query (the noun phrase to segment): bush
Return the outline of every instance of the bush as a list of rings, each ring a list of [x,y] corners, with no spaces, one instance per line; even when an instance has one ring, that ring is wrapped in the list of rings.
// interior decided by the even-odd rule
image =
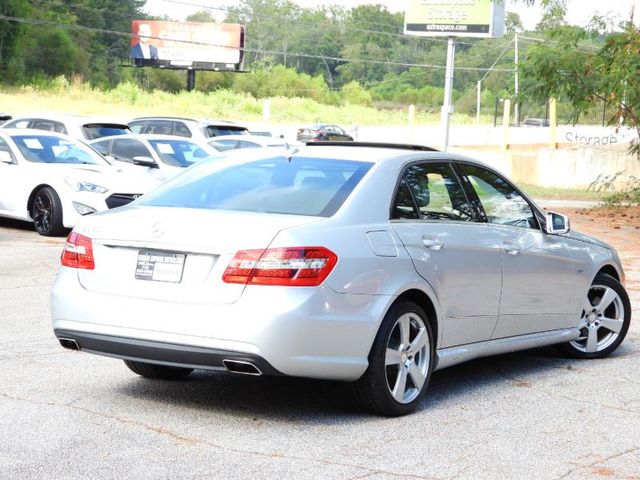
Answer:
[[[247,93],[256,98],[283,97],[292,98],[296,97],[311,98],[324,103],[334,104],[339,101],[339,95],[330,91],[321,74],[315,77],[302,73],[298,73],[294,68],[287,68],[282,65],[278,65],[272,68],[262,68],[248,74],[236,75],[233,88],[237,92]]]
[[[342,87],[341,92],[342,99],[346,102],[351,104],[358,105],[370,106],[372,103],[372,98],[371,94],[367,91],[356,81],[352,81]]]

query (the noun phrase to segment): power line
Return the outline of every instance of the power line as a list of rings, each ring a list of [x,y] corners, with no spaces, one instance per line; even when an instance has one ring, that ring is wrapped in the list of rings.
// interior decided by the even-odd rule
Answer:
[[[513,43],[513,41],[510,41],[506,46],[504,49],[496,59],[492,65],[480,81],[480,82],[484,81],[491,72],[500,59],[506,52]],[[515,72],[515,69],[511,70]]]
[[[381,60],[359,59],[353,59],[331,56],[301,53],[239,47],[240,50],[244,52],[265,54],[281,56],[286,55],[295,57],[335,61],[336,62],[350,63],[373,64],[404,67],[416,67],[440,69],[445,69],[445,65],[422,64]],[[50,21],[3,15],[0,15],[0,19],[20,23],[49,26],[63,29],[87,31],[131,38],[138,37],[132,33],[73,24],[63,24]],[[229,48],[235,48],[228,45],[214,44],[210,43],[160,37],[149,36],[150,39],[169,41],[186,44],[214,47]],[[468,71],[486,71],[486,68],[478,67],[458,67],[457,70]],[[495,69],[495,71],[512,71],[512,69]]]
[[[561,42],[555,40],[538,38],[519,35],[518,37],[523,40],[536,43],[548,43],[561,44]],[[577,46],[569,47],[570,49],[575,50],[582,51],[588,53],[592,53],[600,49],[597,46],[587,45],[582,46],[576,45]]]
[[[226,13],[230,12],[239,13],[243,13],[236,9],[238,8],[230,7],[216,7],[208,5],[193,3],[181,0],[160,0],[166,3],[171,3],[200,8],[208,10],[221,11]],[[400,29],[398,25],[376,22],[367,21],[361,20],[363,23],[396,29],[396,30]],[[299,21],[299,19],[295,19],[289,16],[283,16],[285,15],[267,17],[263,15],[258,15],[264,18],[287,18],[295,21]],[[254,13],[249,14],[254,16]],[[392,32],[386,32],[389,33],[394,33]]]
[[[287,20],[291,22],[300,23],[318,26],[317,22],[307,21],[294,17],[283,15],[278,16],[252,12],[248,13],[243,12],[231,7],[215,7],[202,4],[193,3],[182,0],[160,0],[164,2],[208,10],[219,11],[227,13],[245,14],[249,16],[262,19],[281,20]],[[400,33],[396,33],[376,30],[362,29],[354,27],[340,26],[345,30],[374,35],[383,35],[401,38],[407,40],[412,39],[421,40],[425,40],[443,43],[447,43],[447,40],[433,37],[419,37],[407,35]],[[363,22],[380,25],[393,26],[386,24],[381,24],[374,22]],[[472,45],[472,43],[466,42],[456,42],[461,44]],[[394,25],[393,28],[399,28]]]

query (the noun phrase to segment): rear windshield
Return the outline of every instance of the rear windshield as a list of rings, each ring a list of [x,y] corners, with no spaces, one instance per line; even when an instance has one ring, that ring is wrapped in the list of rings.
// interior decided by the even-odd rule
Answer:
[[[83,131],[84,135],[87,140],[92,140],[108,136],[128,134],[132,133],[127,125],[109,124],[88,124],[83,126]]]
[[[207,137],[214,137],[228,135],[248,135],[250,134],[247,128],[239,126],[215,125],[210,125],[205,128],[205,132]]]
[[[209,153],[197,145],[191,142],[182,140],[149,140],[149,142],[163,162],[171,166],[186,167],[209,156]]]
[[[141,199],[140,204],[156,206],[210,209],[328,217],[334,215],[373,164],[362,162],[305,158],[294,158],[276,157],[222,168],[216,167],[215,162],[205,162],[192,168]]]
[[[26,135],[21,136],[13,136],[12,139],[26,160],[35,163],[53,163],[76,164],[96,164],[103,165],[107,163],[99,154],[89,147],[54,136]]]

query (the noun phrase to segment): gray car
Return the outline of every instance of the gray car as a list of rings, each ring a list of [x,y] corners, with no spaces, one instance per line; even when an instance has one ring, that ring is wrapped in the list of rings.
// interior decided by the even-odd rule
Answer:
[[[198,368],[253,375],[271,374],[346,381],[367,409],[384,416],[411,413],[425,394],[432,371],[479,357],[554,344],[573,357],[591,359],[610,355],[624,339],[632,316],[623,271],[615,250],[598,240],[570,231],[567,217],[543,211],[499,172],[472,159],[418,147],[364,145],[318,145],[292,150],[242,149],[218,160],[202,162],[129,205],[114,211],[85,217],[68,238],[52,294],[53,328],[63,347],[123,359],[132,371],[147,378],[182,379]]]

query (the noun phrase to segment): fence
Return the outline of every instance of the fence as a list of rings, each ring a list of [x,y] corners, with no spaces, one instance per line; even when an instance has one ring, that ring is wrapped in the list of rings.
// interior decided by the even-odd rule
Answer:
[[[591,108],[579,115],[568,102],[557,101],[557,125],[588,125],[607,126],[619,109],[617,104],[599,101],[594,103]],[[511,102],[511,126],[549,126],[549,102],[542,103],[538,102],[522,101],[518,103],[512,99]],[[494,117],[494,126],[501,126],[503,123],[503,111],[504,99],[498,99],[495,104],[493,113]]]

